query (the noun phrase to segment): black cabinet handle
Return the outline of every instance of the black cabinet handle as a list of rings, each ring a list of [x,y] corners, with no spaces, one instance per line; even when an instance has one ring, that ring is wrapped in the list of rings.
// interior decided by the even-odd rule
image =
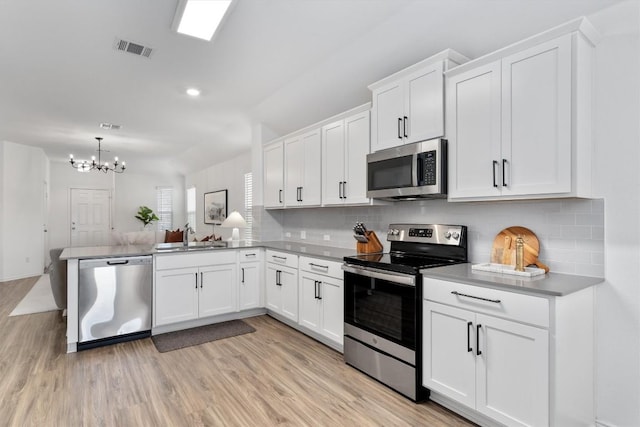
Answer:
[[[320,281],[318,281],[318,300],[322,300],[321,290],[321,286],[322,282]]]
[[[343,186],[343,192],[342,190],[343,198],[344,199],[348,198],[347,197],[346,192],[346,186],[347,182],[345,181],[342,182]]]
[[[243,283],[245,283],[245,278],[244,274],[245,272],[244,268],[241,268],[242,277],[241,279],[241,283],[245,284]]]
[[[466,297],[494,303],[500,304],[502,300],[496,299],[491,299],[480,297],[475,296],[467,294],[456,292],[458,291],[452,291],[451,294],[458,296]]]
[[[340,199],[344,198],[342,196],[342,182],[340,182],[338,183],[339,189],[339,197]]]
[[[493,187],[497,188],[498,186],[496,182],[496,165],[498,165],[498,162],[495,160],[493,160]]]
[[[478,355],[478,356],[482,354],[482,350],[481,352],[480,347],[479,340],[480,340],[479,336],[480,328],[483,326],[480,324],[478,324],[476,328],[476,355]]]
[[[303,200],[302,192],[303,188],[303,187],[300,187],[299,194],[300,199],[299,200],[301,203]]]
[[[198,273],[195,273],[195,288],[197,291],[198,285]]]
[[[203,274],[204,273],[200,272],[200,287],[202,290],[203,286]]]
[[[318,299],[318,281],[314,281],[314,299]]]
[[[272,255],[272,258],[277,259],[283,260],[285,261],[288,259],[285,257],[274,255]]]
[[[507,187],[508,186],[506,180],[506,168],[507,160],[503,158],[502,161],[502,175],[503,187]]]
[[[279,203],[282,203],[282,191],[284,190],[280,189],[279,192]]]
[[[309,262],[311,263],[308,264],[312,267],[320,268],[323,269],[328,270],[329,268],[329,266],[322,265]]]
[[[473,350],[470,343],[470,327],[472,326],[472,322],[470,320],[467,324],[467,352],[472,352]]]
[[[401,129],[402,123],[402,118],[398,118],[398,138],[401,139],[402,139]]]
[[[405,138],[408,137],[407,131],[407,127],[408,117],[406,116],[404,116],[403,125],[404,136]]]

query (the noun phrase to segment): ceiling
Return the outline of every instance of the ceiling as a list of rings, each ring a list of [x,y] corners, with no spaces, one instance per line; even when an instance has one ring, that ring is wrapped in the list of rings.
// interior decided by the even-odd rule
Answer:
[[[42,147],[51,160],[64,160],[72,152],[77,159],[88,158],[96,148],[95,136],[104,136],[103,148],[127,161],[129,171],[190,173],[231,158],[250,148],[252,124],[262,122],[277,134],[285,134],[371,100],[366,85],[449,47],[472,59],[581,15],[588,15],[616,2],[607,0],[238,0],[212,43],[173,33],[171,28],[178,0],[0,0],[0,140]],[[117,37],[154,48],[151,58],[143,58],[113,49]],[[185,94],[186,87],[198,87],[203,93],[196,99]],[[120,130],[100,130],[102,121],[123,126]]]

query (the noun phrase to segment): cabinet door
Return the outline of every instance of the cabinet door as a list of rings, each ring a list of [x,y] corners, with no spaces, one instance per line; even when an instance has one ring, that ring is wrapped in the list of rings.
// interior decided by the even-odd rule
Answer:
[[[475,315],[469,311],[423,300],[424,327],[423,332],[423,386],[464,404],[469,407],[474,408],[476,391],[475,382],[475,330],[473,326]]]
[[[156,272],[155,281],[155,296],[154,294],[155,305],[154,309],[155,315],[155,326],[165,325],[198,318],[198,268],[184,268],[186,269],[165,270]]]
[[[571,166],[572,134],[571,100],[572,88],[571,33],[502,59],[502,158],[505,164],[503,195],[528,195],[558,193],[569,193],[571,189]]]
[[[343,188],[343,199],[345,204],[366,204],[370,202],[366,195],[367,189],[367,168],[366,157],[370,150],[370,115],[368,111],[367,111],[345,119],[345,176]]]
[[[300,135],[284,140],[284,155],[285,163],[284,174],[285,180],[284,191],[285,195],[284,199],[286,207],[298,206],[301,204],[300,200],[300,190],[303,186],[303,170],[305,157],[304,154],[304,145]]]
[[[440,61],[408,77],[405,81],[404,114],[403,133],[405,137],[405,144],[444,136],[444,79],[443,72],[444,62]]]
[[[322,201],[323,205],[342,205],[344,200],[342,196],[342,183],[345,179],[345,130],[344,121],[342,120],[326,125],[322,129]]]
[[[319,206],[321,202],[321,156],[322,152],[321,139],[321,130],[317,129],[303,135],[301,138],[304,149],[303,162],[300,166],[301,170],[302,181],[300,193],[300,204],[304,206]]]
[[[447,80],[447,124],[447,136],[449,140],[449,172],[448,191],[450,199],[473,197],[500,196],[502,187],[500,178],[501,134],[501,112],[500,60],[467,72],[453,76]]]
[[[237,269],[236,264],[224,264],[200,268],[199,309],[199,317],[205,317],[233,312],[237,310],[237,282],[236,275]]]
[[[476,410],[498,421],[511,426],[544,426],[549,424],[549,353],[548,334],[546,330],[489,316],[478,314],[476,318],[476,327],[479,333],[481,355],[476,358]]]
[[[321,302],[322,314],[321,313],[322,324],[321,333],[328,338],[342,345],[344,333],[344,300],[343,281],[332,277],[324,277],[319,285],[319,297]]]
[[[279,285],[277,281],[280,275],[281,267],[267,262],[266,269],[266,281],[265,285],[266,295],[266,303],[265,301],[266,308],[278,313],[282,313],[282,293]]]
[[[298,321],[298,270],[289,268],[280,268],[280,282],[282,307],[281,314],[286,317],[296,322]]]
[[[404,144],[402,129],[402,119],[404,115],[403,95],[403,87],[401,81],[397,81],[378,89],[373,92],[373,105],[374,103],[372,122],[372,151],[376,151]]]
[[[264,159],[264,204],[265,208],[273,208],[282,207],[284,203],[283,185],[284,181],[283,155],[283,144],[281,140],[280,142],[268,145],[264,149],[263,155]]]
[[[308,328],[314,331],[319,332],[321,328],[321,309],[322,301],[318,298],[320,283],[321,276],[316,275],[304,272],[301,272],[299,283],[299,324]]]
[[[260,279],[262,275],[261,270],[261,263],[257,262],[252,262],[250,263],[240,263],[239,280],[239,310],[245,310],[260,307],[260,295],[261,283]]]

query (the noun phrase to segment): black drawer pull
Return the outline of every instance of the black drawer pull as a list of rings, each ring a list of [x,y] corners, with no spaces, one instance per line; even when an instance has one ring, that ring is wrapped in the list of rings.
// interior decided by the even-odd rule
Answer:
[[[313,263],[310,262],[309,265],[312,267],[320,268],[328,270],[329,268],[329,266],[326,266]]]
[[[476,355],[482,355],[482,351],[480,349],[480,336],[479,338],[480,328],[483,326],[480,324],[478,324],[476,328]]]
[[[470,327],[472,326],[472,322],[470,320],[467,324],[467,352],[472,352],[473,350],[470,343]]]
[[[458,291],[452,291],[451,294],[458,296],[471,298],[489,302],[500,304],[502,300],[496,299],[491,299],[480,297],[475,296],[457,292]]]

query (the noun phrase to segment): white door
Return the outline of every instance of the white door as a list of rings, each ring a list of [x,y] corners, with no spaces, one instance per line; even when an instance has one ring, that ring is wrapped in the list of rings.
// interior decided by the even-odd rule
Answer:
[[[291,268],[280,268],[280,285],[282,296],[282,315],[296,322],[298,321],[298,270]]]
[[[406,79],[404,100],[405,104],[404,113],[406,118],[403,124],[403,134],[405,138],[405,144],[439,137],[444,135],[444,81],[443,70],[444,62],[440,61],[427,68],[415,73]]]
[[[299,323],[304,326],[314,331],[320,332],[321,314],[321,301],[318,297],[319,289],[319,276],[305,272],[301,272],[300,279],[299,294]]]
[[[155,278],[154,312],[155,326],[170,324],[198,318],[198,268],[187,268],[181,269],[158,271]]]
[[[280,266],[268,262],[266,269],[266,282],[265,286],[266,294],[266,308],[275,312],[280,313],[282,312],[282,296],[281,287],[278,281],[280,277]]]
[[[341,345],[343,344],[344,328],[344,300],[343,281],[338,279],[325,277],[319,285],[319,296],[322,308],[322,328],[321,333],[330,339]]]
[[[109,244],[109,240],[111,225],[110,219],[111,205],[110,190],[85,189],[71,189],[71,247],[84,246],[100,246]]]
[[[571,104],[572,88],[571,33],[502,59],[502,160],[504,171],[503,195],[523,195],[565,193],[571,192]]]
[[[284,199],[283,188],[284,173],[283,164],[284,159],[283,154],[283,143],[281,141],[276,143],[268,145],[263,151],[264,161],[264,204],[265,208],[273,208],[282,207]]]
[[[48,216],[50,207],[49,200],[49,185],[46,179],[43,183],[43,237],[44,261],[44,267],[48,266],[51,261],[49,251],[49,247]]]
[[[474,322],[476,316],[472,312],[424,300],[423,305],[424,320],[423,341],[423,385],[430,389],[473,408],[475,407],[475,395],[476,391],[475,378],[476,350]]]
[[[304,159],[304,145],[300,135],[288,139],[284,141],[284,192],[285,207],[298,206],[301,204],[300,197],[301,188],[303,187]]]
[[[322,163],[323,167],[322,174],[322,203],[325,205],[343,205],[343,199],[342,190],[344,178],[344,144],[345,140],[344,127],[344,121],[342,120],[326,125],[322,129]]]
[[[447,82],[447,134],[449,141],[449,180],[448,191],[450,199],[473,197],[500,196],[502,189],[500,173],[501,145],[501,97],[500,60],[452,77]]]
[[[305,134],[301,138],[304,152],[303,157],[303,163],[300,165],[302,180],[300,192],[300,204],[304,206],[319,206],[321,202],[321,155],[322,151],[321,140],[321,131],[319,128]]]
[[[253,262],[251,263],[240,263],[239,279],[240,283],[239,290],[239,310],[245,310],[260,307],[260,289],[261,263],[257,262]]]
[[[367,187],[367,167],[366,156],[370,151],[370,115],[368,110],[364,112],[345,119],[345,151],[346,155],[345,164],[345,180],[343,186],[343,199],[345,204],[367,204],[369,200],[366,195]]]
[[[548,334],[547,330],[489,316],[477,314],[475,329],[479,331],[480,354],[476,359],[476,410],[500,422],[510,426],[545,426],[549,424],[549,383]]]
[[[374,107],[372,121],[372,151],[376,151],[404,144],[403,129],[403,117],[404,113],[402,81],[397,81],[374,91],[373,96]]]
[[[234,312],[237,311],[236,273],[237,271],[236,264],[225,264],[206,267],[199,268],[199,318]]]

